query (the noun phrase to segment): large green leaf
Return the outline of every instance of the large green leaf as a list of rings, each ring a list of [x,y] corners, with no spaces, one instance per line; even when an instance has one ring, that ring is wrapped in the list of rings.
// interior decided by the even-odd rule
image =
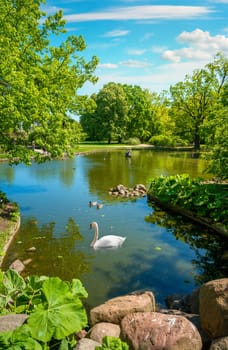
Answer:
[[[7,270],[4,276],[3,281],[4,285],[7,290],[8,293],[10,294],[16,292],[14,291],[18,291],[22,292],[25,289],[26,285],[23,278],[14,270],[12,269],[8,269],[10,270]]]
[[[0,349],[21,350],[42,350],[42,348],[40,344],[34,339],[32,339],[29,329],[27,325],[21,325],[23,326],[19,327],[13,331],[5,332],[1,333],[0,336]]]
[[[73,295],[78,296],[80,298],[87,298],[88,296],[88,294],[86,290],[79,279],[73,279],[72,282],[72,291]]]
[[[68,284],[55,277],[54,277],[44,281],[42,289],[47,301],[47,305],[38,305],[34,312],[30,316],[28,322],[33,337],[44,342],[48,342],[52,337],[59,340],[71,334],[80,330],[87,325],[87,316],[84,308],[80,300],[73,295]]]

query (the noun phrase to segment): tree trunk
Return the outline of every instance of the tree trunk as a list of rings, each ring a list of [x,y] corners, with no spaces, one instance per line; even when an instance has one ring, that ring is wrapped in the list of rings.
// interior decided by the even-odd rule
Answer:
[[[195,134],[194,139],[194,150],[196,151],[200,150],[200,138],[198,130]]]

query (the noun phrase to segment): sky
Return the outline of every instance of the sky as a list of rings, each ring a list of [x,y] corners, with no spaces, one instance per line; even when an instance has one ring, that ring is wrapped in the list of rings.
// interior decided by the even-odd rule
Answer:
[[[184,80],[187,74],[191,75],[195,69],[203,68],[207,64],[213,61],[217,52],[221,52],[228,58],[228,0],[188,0],[184,1],[172,0],[83,0],[46,0],[46,4],[42,8],[48,14],[52,14],[62,9],[66,22],[67,35],[83,35],[87,46],[82,55],[86,60],[90,60],[95,54],[99,59],[99,64],[95,71],[95,75],[99,78],[95,85],[86,83],[79,93],[90,95],[99,91],[106,83],[113,82],[132,85],[138,85],[153,92],[159,93],[165,90],[169,90],[170,86]],[[67,37],[60,36],[54,44],[58,44]]]

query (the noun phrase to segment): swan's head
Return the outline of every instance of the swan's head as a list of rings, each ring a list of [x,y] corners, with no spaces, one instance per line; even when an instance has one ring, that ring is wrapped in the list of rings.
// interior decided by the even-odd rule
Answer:
[[[96,222],[91,222],[90,225],[90,229],[95,228],[98,226]]]

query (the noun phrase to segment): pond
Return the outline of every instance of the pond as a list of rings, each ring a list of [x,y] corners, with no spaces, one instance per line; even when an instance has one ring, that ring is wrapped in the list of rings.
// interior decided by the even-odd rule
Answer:
[[[179,218],[168,214],[148,203],[146,197],[126,200],[110,196],[108,192],[111,187],[120,184],[131,186],[141,183],[147,186],[150,178],[157,176],[188,173],[193,177],[210,177],[204,174],[206,163],[203,159],[195,157],[193,153],[179,152],[161,152],[149,150],[134,150],[131,158],[126,158],[123,151],[101,152],[84,155],[79,155],[72,159],[64,160],[56,160],[41,164],[10,166],[6,164],[0,164],[0,172],[1,190],[6,193],[9,199],[18,203],[20,207],[22,221],[20,229],[9,249],[3,263],[4,271],[16,259],[23,261],[30,259],[23,276],[34,274],[56,276],[69,281],[79,277],[89,294],[87,302],[89,307],[93,307],[112,297],[140,290],[153,290],[157,303],[164,305],[165,296],[176,293],[183,294],[192,291],[198,283],[222,273],[222,261],[217,258],[222,255],[222,242],[214,238],[204,229],[183,221]],[[114,250],[95,250],[90,247],[94,232],[88,226],[93,220],[99,224],[101,235],[113,234],[127,237],[122,247]],[[89,206],[89,200],[104,204],[101,209]],[[32,252],[27,251],[32,247],[37,249]]]

